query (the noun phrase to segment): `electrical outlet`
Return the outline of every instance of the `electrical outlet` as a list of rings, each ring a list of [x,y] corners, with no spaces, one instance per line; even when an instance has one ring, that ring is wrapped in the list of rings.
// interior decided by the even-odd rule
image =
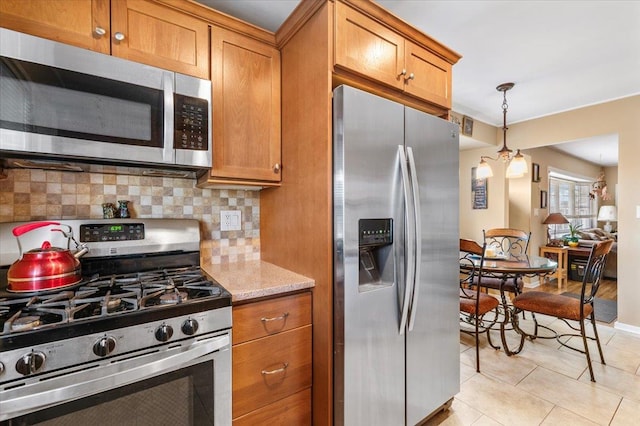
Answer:
[[[241,230],[241,210],[233,210],[231,211],[220,211],[220,219],[221,231],[230,231]]]

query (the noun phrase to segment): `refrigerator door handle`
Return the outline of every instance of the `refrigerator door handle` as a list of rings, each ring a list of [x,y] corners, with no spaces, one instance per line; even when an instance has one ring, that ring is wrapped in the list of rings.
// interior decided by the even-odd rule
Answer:
[[[412,286],[414,281],[415,263],[415,225],[413,211],[413,207],[411,206],[412,200],[410,196],[410,184],[408,166],[404,145],[398,145],[398,155],[400,162],[404,193],[405,211],[405,217],[407,232],[406,242],[407,254],[407,270],[405,276],[405,283],[404,294],[401,308],[402,310],[399,328],[399,334],[404,334],[407,324],[409,312],[409,308],[412,291]]]
[[[411,302],[409,309],[409,315],[408,330],[411,331],[415,322],[420,283],[421,267],[421,255],[422,247],[421,240],[422,236],[421,223],[420,194],[414,156],[413,151],[411,147],[407,147],[407,155],[409,163],[409,167],[413,200],[413,209],[415,224],[415,234],[414,238],[415,250],[414,265],[409,268],[413,267],[415,272],[413,277]]]

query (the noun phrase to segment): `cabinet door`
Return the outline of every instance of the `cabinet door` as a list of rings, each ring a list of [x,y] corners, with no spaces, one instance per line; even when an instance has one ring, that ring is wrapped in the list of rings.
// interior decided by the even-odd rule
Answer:
[[[0,0],[0,25],[6,28],[44,38],[108,54],[110,53],[110,42],[109,38],[110,28],[109,0],[94,0],[88,1],[66,0],[47,1],[39,0]]]
[[[224,29],[212,27],[212,73],[213,95],[213,138],[214,144],[212,177],[222,178],[280,182],[281,143],[280,74],[280,55],[278,50],[255,40]]]
[[[194,17],[160,5],[143,0],[111,0],[112,28],[112,54],[119,57],[178,72],[206,79],[210,79],[209,42],[209,27],[207,23]]]
[[[336,18],[335,43],[335,65],[401,90],[405,87],[402,72],[404,68],[404,38],[395,32],[341,3],[335,2]]]
[[[451,108],[451,75],[452,67],[449,63],[425,49],[410,41],[406,41],[405,48],[406,59],[405,60],[407,72],[413,74],[413,78],[406,80],[405,92],[417,97],[431,102],[449,109]]]

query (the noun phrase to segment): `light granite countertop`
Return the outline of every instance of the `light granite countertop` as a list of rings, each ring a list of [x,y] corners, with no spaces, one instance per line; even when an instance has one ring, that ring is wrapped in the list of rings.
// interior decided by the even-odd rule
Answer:
[[[232,294],[232,302],[243,301],[273,295],[284,294],[289,292],[311,288],[315,285],[315,281],[312,279],[264,261],[254,261],[238,262],[219,264],[203,263],[201,267],[218,282]]]

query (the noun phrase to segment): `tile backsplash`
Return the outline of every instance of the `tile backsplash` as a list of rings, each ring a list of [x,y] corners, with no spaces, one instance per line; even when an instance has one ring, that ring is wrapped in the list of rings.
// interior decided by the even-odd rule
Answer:
[[[129,208],[132,218],[187,218],[199,220],[201,228],[201,256],[203,260],[218,263],[253,260],[260,259],[260,222],[259,191],[215,189],[202,189],[195,187],[195,180],[187,179],[81,172],[69,172],[36,170],[6,169],[5,173],[7,177],[0,180],[0,222],[48,220],[57,219],[98,219],[103,218],[102,203],[111,203],[117,206],[117,200],[130,200]],[[242,231],[220,231],[220,210],[241,210]]]

